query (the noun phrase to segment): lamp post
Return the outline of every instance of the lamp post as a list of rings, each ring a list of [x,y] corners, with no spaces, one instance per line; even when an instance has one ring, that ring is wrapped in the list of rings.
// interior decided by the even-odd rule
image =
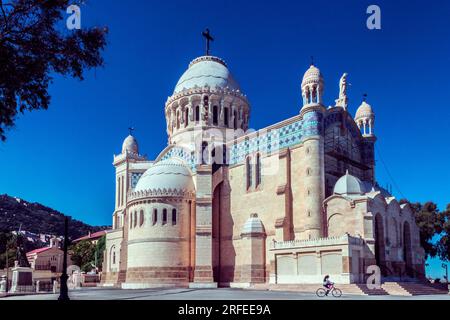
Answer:
[[[61,285],[60,286],[60,294],[58,300],[61,301],[69,301],[70,299],[68,293],[68,289],[67,282],[68,278],[67,271],[67,264],[68,242],[68,218],[69,217],[65,216],[64,227],[64,246],[63,267],[63,271],[60,280]]]

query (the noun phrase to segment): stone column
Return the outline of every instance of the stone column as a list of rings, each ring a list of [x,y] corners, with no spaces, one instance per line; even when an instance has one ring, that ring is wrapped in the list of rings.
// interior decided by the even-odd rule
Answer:
[[[213,265],[212,220],[212,169],[210,165],[201,165],[197,167],[197,183],[196,206],[195,250],[194,282],[189,283],[189,288],[216,288],[218,285],[213,276]]]

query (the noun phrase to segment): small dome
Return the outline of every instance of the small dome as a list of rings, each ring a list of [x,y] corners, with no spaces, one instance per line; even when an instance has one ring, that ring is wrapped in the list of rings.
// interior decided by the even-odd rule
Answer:
[[[122,148],[122,153],[127,153],[125,152],[136,154],[140,153],[139,152],[138,145],[137,141],[134,136],[130,135],[127,137],[126,137],[123,143]]]
[[[365,118],[373,118],[374,116],[374,114],[372,108],[369,104],[364,101],[363,101],[359,108],[358,107],[355,117],[355,121],[356,119]]]
[[[220,87],[221,89],[228,88],[231,90],[239,90],[240,88],[238,84],[234,79],[224,61],[217,57],[209,56],[204,56],[197,58],[191,62],[187,71],[182,75],[177,84],[174,91],[174,95],[184,90],[191,89],[195,87],[203,87],[208,86],[212,88]]]
[[[302,84],[302,86],[307,84],[323,82],[323,78],[321,73],[319,69],[316,66],[312,65],[310,67],[305,73],[303,77]]]
[[[244,235],[260,235],[265,234],[265,230],[261,220],[259,218],[257,214],[251,214],[250,217],[245,223],[242,230],[241,234]]]
[[[139,180],[134,190],[135,192],[139,191],[158,190],[172,190],[190,192],[195,192],[195,187],[189,170],[181,160],[172,158],[170,159],[161,161],[154,164],[145,172]]]
[[[365,187],[361,180],[354,176],[350,175],[347,170],[345,175],[340,178],[336,183],[334,187],[334,194],[345,195],[361,195],[365,193]]]

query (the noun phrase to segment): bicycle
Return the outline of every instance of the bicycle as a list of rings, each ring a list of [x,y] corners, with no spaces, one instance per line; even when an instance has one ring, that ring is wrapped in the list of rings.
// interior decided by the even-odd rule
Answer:
[[[342,296],[342,291],[339,289],[333,286],[330,290],[329,293],[330,293],[335,297],[337,298]],[[317,288],[316,295],[319,297],[323,297],[325,296],[327,291],[325,288],[322,287],[318,289]]]

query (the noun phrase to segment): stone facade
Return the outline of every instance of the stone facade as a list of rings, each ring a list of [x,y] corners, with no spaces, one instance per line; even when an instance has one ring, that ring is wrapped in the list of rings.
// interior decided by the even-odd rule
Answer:
[[[374,134],[375,117],[371,107],[364,101],[353,118],[347,110],[346,81],[340,83],[340,95],[336,106],[325,107],[323,103],[324,81],[319,69],[312,65],[305,73],[301,86],[303,106],[296,116],[257,131],[249,130],[250,105],[223,61],[217,57],[205,56],[194,60],[179,81],[172,96],[168,98],[165,108],[168,145],[153,162],[140,155],[136,139],[130,135],[124,141],[121,154],[114,157],[116,172],[115,210],[113,214],[113,230],[107,233],[103,285],[119,285],[125,288],[142,288],[156,286],[180,286],[203,287],[232,286],[243,287],[258,283],[320,283],[326,273],[337,283],[356,283],[365,281],[367,266],[378,265],[384,277],[422,277],[424,270],[424,256],[413,214],[407,205],[400,205],[394,197],[378,186],[375,179]]]

